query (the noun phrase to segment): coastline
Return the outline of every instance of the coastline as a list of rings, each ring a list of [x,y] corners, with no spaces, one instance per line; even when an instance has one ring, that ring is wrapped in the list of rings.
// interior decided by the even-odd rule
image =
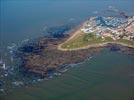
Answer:
[[[77,48],[73,49],[65,49],[61,47],[61,43],[58,47],[58,50],[65,51],[73,51],[78,50],[87,49],[95,47],[104,47],[108,45],[108,44],[112,44],[115,45],[113,44],[121,45],[127,47],[134,48],[134,46],[122,43],[118,42],[104,42],[106,43],[102,43],[92,44],[91,46],[91,44],[84,47]]]
[[[25,52],[21,52],[18,54],[21,59],[22,63],[20,66],[20,69],[21,67],[24,71],[24,74],[29,73],[29,74],[31,73],[35,73],[35,75],[39,75],[40,77],[40,75],[44,77],[44,76],[48,76],[48,73],[51,72],[56,71],[56,70],[61,68],[62,70],[62,67],[59,67],[65,65],[76,64],[82,62],[84,62],[82,61],[86,59],[84,58],[88,58],[90,57],[94,54],[98,53],[103,49],[99,47],[100,48],[94,48],[81,50],[75,51],[61,51],[57,49],[57,45],[63,41],[65,39],[61,40],[45,39],[44,40],[40,40],[41,42],[43,41],[47,41],[47,48],[44,49],[44,48],[40,51],[35,53],[33,52],[29,53]],[[29,48],[27,47],[21,47],[24,48]],[[40,46],[42,46],[41,43]],[[36,46],[35,48],[37,48]]]
[[[34,73],[38,75],[44,76],[48,76],[49,72],[54,72],[60,69],[62,70],[63,67],[59,67],[61,66],[73,64],[76,64],[82,62],[87,58],[88,58],[97,53],[98,53],[104,48],[110,47],[111,48],[119,48],[119,50],[127,53],[128,54],[134,54],[134,46],[118,42],[108,42],[93,44],[91,46],[91,44],[84,47],[72,49],[65,49],[61,47],[63,44],[76,37],[85,33],[80,32],[80,29],[85,22],[75,28],[69,31],[69,35],[62,38],[56,38],[58,39],[53,38],[49,38],[43,37],[37,40],[35,44],[37,45],[28,45],[21,47],[19,57],[21,58],[22,62],[21,67],[24,68],[25,71],[23,72]],[[29,46],[31,51],[26,51],[29,50]],[[32,47],[32,51],[31,49]]]
[[[65,51],[72,51],[86,49],[94,47],[101,47],[105,46],[109,44],[114,44],[121,45],[127,47],[134,48],[134,45],[127,44],[122,42],[116,41],[112,41],[100,43],[89,44],[89,45],[76,48],[66,49],[68,48],[64,48],[61,46],[73,39],[78,37],[79,36],[84,35],[82,34],[87,34],[80,31],[82,30],[80,30],[82,27],[87,21],[85,21],[81,24],[80,24],[78,28],[77,28],[72,32],[70,34],[69,38],[64,41],[64,42],[59,44],[57,47],[58,50]]]

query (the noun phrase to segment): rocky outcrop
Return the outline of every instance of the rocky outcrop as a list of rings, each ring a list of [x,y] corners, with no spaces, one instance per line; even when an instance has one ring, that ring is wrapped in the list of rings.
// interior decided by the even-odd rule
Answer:
[[[22,61],[22,63],[21,67],[23,67],[26,71],[38,74],[45,76],[46,75],[50,72],[55,71],[53,70],[57,70],[61,67],[59,66],[70,64],[81,62],[86,58],[94,54],[95,53],[99,52],[102,49],[100,48],[92,48],[83,50],[73,51],[61,51],[57,49],[57,46],[58,44],[63,42],[66,38],[58,39],[60,38],[46,38],[44,37],[39,39],[34,43],[30,43],[23,46],[18,49],[19,51],[19,53],[18,54]]]
[[[94,54],[99,53],[103,47],[95,47],[84,49],[68,51],[62,51],[57,49],[58,45],[62,43],[68,39],[70,37],[69,34],[62,34],[62,31],[56,31],[56,38],[54,37],[43,37],[39,38],[36,40],[25,44],[18,48],[17,54],[21,59],[21,63],[22,61],[20,68],[23,69],[23,72],[28,73],[32,73],[43,76],[47,76],[50,73],[54,71],[58,71],[59,69],[63,68],[62,66],[70,64],[73,64],[78,63],[83,61],[87,58],[93,55]],[[120,51],[129,54],[134,55],[134,48],[131,48],[115,44],[108,44],[108,45],[104,47],[106,47],[110,48],[111,51]],[[60,32],[60,35],[57,33]]]

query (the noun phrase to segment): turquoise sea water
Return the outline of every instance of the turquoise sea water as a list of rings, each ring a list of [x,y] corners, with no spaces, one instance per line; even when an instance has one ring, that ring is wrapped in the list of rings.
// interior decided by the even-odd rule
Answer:
[[[25,86],[27,87],[9,89],[9,93],[6,95],[0,95],[0,100],[59,100],[133,100],[134,98],[133,93],[134,95],[134,57],[129,55],[125,55],[120,53],[115,52],[111,52],[104,50],[103,52],[82,64],[78,65],[77,64],[74,68],[70,68],[67,72],[60,76],[47,81],[40,82],[33,85]],[[112,6],[113,7],[126,12],[129,14],[134,15],[134,0],[37,0],[39,1],[33,0],[0,0],[0,55],[6,64],[6,66],[10,66],[13,67],[11,53],[9,48],[18,45],[23,41],[29,39],[35,38],[44,35],[43,31],[44,31],[46,27],[61,25],[71,21],[80,22],[86,19],[90,16],[96,15],[94,13],[103,11]]]

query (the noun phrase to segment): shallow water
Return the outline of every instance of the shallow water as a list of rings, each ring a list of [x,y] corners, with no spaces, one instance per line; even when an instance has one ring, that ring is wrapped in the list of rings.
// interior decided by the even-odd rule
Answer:
[[[94,15],[94,12],[99,12],[105,10],[110,6],[111,7],[112,6],[122,11],[126,11],[128,13],[132,13],[132,15],[134,11],[133,7],[134,1],[132,0],[116,0],[116,2],[113,0],[101,0],[101,3],[100,0],[55,0],[41,0],[37,1],[33,0],[1,0],[1,16],[0,20],[1,24],[0,31],[2,42],[3,45],[1,46],[6,46],[11,44],[12,43],[17,43],[25,39],[30,38],[36,37],[42,35],[42,32],[45,27],[50,26],[56,25],[63,24],[69,21],[81,21],[86,19],[90,16]]]
[[[8,66],[11,62],[9,57],[10,55],[8,47],[12,47],[14,44],[18,46],[22,42],[41,36],[44,36],[44,31],[47,27],[60,25],[65,24],[69,22],[81,22],[91,16],[97,15],[96,12],[102,12],[106,10],[110,7],[113,7],[113,9],[118,9],[132,15],[134,15],[134,6],[133,8],[134,1],[132,0],[116,0],[116,2],[113,0],[101,0],[101,3],[100,0],[55,0],[41,0],[37,1],[33,0],[0,0],[1,4],[0,9],[1,7],[0,22],[0,54],[6,63]]]
[[[38,99],[43,100],[86,100],[97,100],[101,98],[103,100],[121,100],[129,100],[133,99],[134,89],[134,67],[133,69],[134,63],[134,57],[129,55],[125,55],[120,53],[107,51],[103,50],[105,51],[82,64],[77,65],[69,70],[65,73],[48,81],[45,81],[30,85],[31,86],[21,88],[19,87],[15,88],[10,86],[9,83],[13,82],[17,80],[21,80],[23,78],[19,74],[13,71],[14,78],[10,77],[10,73],[5,79],[9,94],[5,96],[0,95],[0,99],[5,100],[34,100]],[[17,68],[16,61],[12,58],[13,54],[12,50],[16,49],[17,45],[18,47],[22,41],[25,42],[29,40],[40,36],[44,36],[44,31],[47,27],[60,25],[65,24],[69,22],[80,22],[86,19],[90,16],[96,15],[96,13],[105,10],[111,6],[126,12],[130,14],[134,15],[134,10],[133,3],[134,5],[134,0],[115,0],[100,0],[41,0],[37,1],[33,0],[0,0],[1,5],[0,8],[1,8],[0,21],[0,55],[8,68],[9,66],[11,71],[13,67]]]
[[[24,87],[12,90],[10,91],[13,91],[6,96],[1,96],[2,100],[133,100],[134,98],[134,70],[134,64],[133,59],[134,61],[134,56],[129,55],[125,55],[121,53],[115,52],[111,52],[107,50],[105,50],[99,54],[81,64],[77,65],[70,69],[62,75],[49,80],[40,82],[31,86]]]
[[[42,0],[38,1],[32,0],[2,0],[0,1],[1,7],[0,5],[1,10],[0,19],[0,56],[6,64],[6,66],[12,66],[13,62],[11,61],[13,60],[12,49],[14,49],[22,43],[23,43],[31,39],[36,38],[40,36],[44,36],[45,35],[44,31],[49,27],[54,26],[63,25],[69,22],[74,22],[79,23],[86,19],[90,16],[98,15],[97,12],[102,12],[106,10],[110,7],[111,7],[116,10],[117,9],[124,11],[130,15],[134,15],[134,6],[133,8],[134,1],[132,0],[116,0],[116,2],[113,0],[101,0],[101,3],[100,0],[55,0]]]

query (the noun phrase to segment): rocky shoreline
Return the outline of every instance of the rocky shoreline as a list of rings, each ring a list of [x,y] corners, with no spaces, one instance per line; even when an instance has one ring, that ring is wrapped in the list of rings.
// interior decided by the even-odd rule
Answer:
[[[61,50],[58,48],[60,44],[64,43],[66,41],[75,34],[74,33],[79,30],[79,29],[83,24],[83,23],[78,26],[71,24],[64,25],[60,27],[52,28],[49,29],[44,32],[50,34],[49,36],[46,36],[38,38],[34,41],[29,42],[24,44],[19,47],[18,48],[17,53],[16,53],[20,59],[21,63],[20,67],[20,71],[25,75],[28,73],[39,76],[43,77],[47,76],[51,73],[64,69],[67,65],[72,64],[76,64],[82,62],[87,58],[91,57],[91,56],[100,52],[101,52],[102,49],[107,48],[112,51],[116,51],[125,53],[126,54],[134,55],[134,48],[132,47],[125,46],[120,44],[112,43],[107,43],[106,45],[98,46],[94,46],[89,48],[74,50]]]
[[[40,38],[36,41],[32,42],[34,43],[29,43],[22,46],[18,48],[18,52],[19,51],[17,55],[20,57],[22,62],[20,68],[23,69],[23,73],[25,74],[28,73],[41,76],[43,77],[47,76],[51,73],[57,71],[58,71],[64,68],[68,65],[70,64],[74,64],[82,62],[87,58],[88,58],[95,54],[100,52],[103,48],[109,48],[109,50],[113,51],[117,51],[132,55],[134,55],[134,48],[123,46],[118,44],[114,44],[110,43],[103,47],[94,47],[86,49],[71,51],[61,51],[57,49],[57,46],[61,43],[65,41],[68,37],[71,37],[68,35],[63,36],[65,37],[59,38],[48,38],[44,37]]]
[[[26,72],[30,72],[42,75],[43,76],[47,76],[47,74],[55,70],[58,70],[60,68],[59,66],[71,64],[82,62],[84,59],[94,54],[95,53],[99,52],[102,49],[100,48],[94,48],[82,50],[74,51],[63,51],[57,50],[57,45],[65,40],[66,38],[59,39],[51,38],[42,38],[41,40],[40,38],[37,44],[39,45],[31,44],[33,45],[26,45],[22,47],[19,48],[19,52],[18,54],[21,59],[22,62],[21,67],[23,67],[24,68]]]

